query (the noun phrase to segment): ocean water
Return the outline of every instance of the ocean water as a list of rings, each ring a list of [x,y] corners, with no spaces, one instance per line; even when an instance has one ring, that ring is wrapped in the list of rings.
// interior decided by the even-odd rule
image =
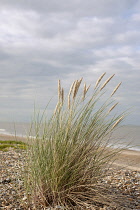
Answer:
[[[111,140],[113,145],[116,145],[116,147],[119,145],[121,147],[127,146],[128,150],[129,149],[140,151],[140,126],[129,125],[125,125],[116,129],[110,137]],[[16,123],[4,122],[0,122],[0,134],[11,135],[23,136],[27,136],[29,134],[30,124],[28,123]]]
[[[29,132],[30,126],[30,124],[28,123],[24,123],[20,122],[22,123],[17,122],[19,123],[5,122],[0,122],[0,134],[9,135],[25,136],[27,136]]]
[[[124,125],[120,127],[115,130],[111,136],[113,142],[114,141],[116,145],[122,145],[122,147],[125,146],[129,149],[131,150],[135,150],[140,151],[140,126],[128,125]]]

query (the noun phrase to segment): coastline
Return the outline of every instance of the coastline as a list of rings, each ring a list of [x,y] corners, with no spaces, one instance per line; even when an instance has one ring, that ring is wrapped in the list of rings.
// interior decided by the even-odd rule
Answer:
[[[116,160],[112,163],[111,167],[121,169],[126,169],[136,171],[140,171],[140,151],[135,150],[123,149],[118,155]],[[25,137],[20,136],[8,135],[4,134],[0,134],[0,140],[4,141],[9,140],[13,140],[27,142],[27,138],[24,136]]]
[[[118,155],[117,158],[112,165],[113,167],[117,167],[119,169],[126,169],[136,171],[140,171],[140,151],[130,150],[124,149],[126,150],[121,151]]]
[[[6,134],[0,134],[0,140],[2,141],[11,140],[16,141],[14,140],[19,141],[27,142],[27,138],[25,137],[12,135]]]

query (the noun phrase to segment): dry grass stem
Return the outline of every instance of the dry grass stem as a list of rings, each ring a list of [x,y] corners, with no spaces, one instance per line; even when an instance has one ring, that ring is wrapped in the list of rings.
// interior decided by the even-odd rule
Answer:
[[[58,100],[60,103],[61,95],[61,83],[59,79],[58,81]]]
[[[112,127],[113,130],[124,118],[124,116],[121,116],[115,123]]]
[[[115,75],[114,73],[112,76],[107,79],[100,89],[101,91],[109,82]]]
[[[79,81],[79,88],[83,79],[82,77]]]
[[[73,91],[73,100],[76,96],[79,88],[79,82],[80,81],[76,80]]]
[[[95,90],[104,76],[105,76],[106,72],[102,74],[97,81],[95,85],[95,89],[94,87]]]
[[[82,100],[84,101],[86,95],[90,87],[90,84],[87,88],[85,83],[84,86],[84,87]]]
[[[82,77],[79,81],[77,80],[73,82],[70,88],[70,90],[68,96],[68,107],[70,110],[70,96],[73,90],[73,100],[75,98],[80,86],[83,79]]]
[[[89,85],[86,89],[86,93],[87,93],[91,85]]]
[[[70,99],[70,95],[68,95],[68,109],[70,109],[71,103]]]
[[[59,106],[59,101],[56,105],[55,109],[54,110],[54,115],[55,115],[57,111]]]
[[[78,91],[80,86],[83,79],[82,77],[79,81],[77,79],[77,93]]]
[[[111,96],[113,96],[118,89],[122,83],[121,81],[115,88],[112,93]]]
[[[86,88],[87,90],[86,83],[84,83],[84,87],[82,100],[84,101],[86,93]]]
[[[110,113],[118,104],[118,102],[112,106],[109,110],[108,113]]]
[[[74,81],[71,86],[69,92],[68,96],[70,96],[72,92],[75,85],[75,82],[77,81]]]
[[[64,88],[62,88],[61,92],[61,96],[62,104],[63,106],[64,98]]]
[[[77,82],[77,80],[75,80],[73,88],[73,98],[74,100],[76,90]]]

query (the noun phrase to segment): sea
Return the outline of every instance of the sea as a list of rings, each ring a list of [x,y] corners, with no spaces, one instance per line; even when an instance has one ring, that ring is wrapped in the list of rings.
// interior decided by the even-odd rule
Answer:
[[[123,125],[115,130],[109,137],[110,138],[112,143],[110,144],[116,147],[125,147],[128,149],[133,150],[140,151],[140,126],[132,125]],[[17,122],[19,123],[7,122],[0,122],[0,135],[14,135],[22,137],[25,137],[29,135],[29,131],[31,126],[29,123]]]

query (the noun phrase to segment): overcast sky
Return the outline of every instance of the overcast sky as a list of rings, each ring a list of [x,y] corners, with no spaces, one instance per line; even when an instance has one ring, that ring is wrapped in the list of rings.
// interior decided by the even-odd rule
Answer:
[[[63,86],[67,89],[72,81],[79,78],[84,77],[84,81],[88,84],[94,84],[96,80],[103,72],[107,73],[105,79],[115,73],[115,76],[110,84],[110,88],[116,85],[121,81],[123,82],[121,87],[117,93],[116,98],[120,103],[118,108],[120,111],[130,108],[132,113],[126,120],[126,124],[140,125],[140,0],[71,0],[69,1],[63,0],[0,0],[0,121],[28,121],[32,114],[34,101],[41,110],[47,104],[49,99],[57,94],[57,80],[61,78]]]

